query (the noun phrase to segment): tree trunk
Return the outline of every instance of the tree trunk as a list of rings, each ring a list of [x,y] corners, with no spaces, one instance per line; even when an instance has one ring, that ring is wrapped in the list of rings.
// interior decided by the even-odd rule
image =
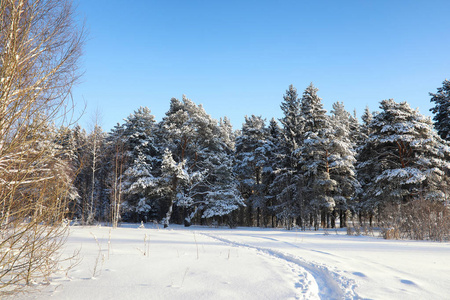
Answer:
[[[331,228],[336,228],[335,220],[336,218],[336,214],[337,214],[334,210],[333,213],[331,215]]]
[[[250,200],[248,204],[248,209],[247,214],[248,212],[247,218],[248,216],[247,222],[247,226],[252,227],[253,225],[253,214],[252,203]]]
[[[319,219],[318,221],[319,217],[319,212],[315,211],[314,216],[313,214],[314,218],[314,227],[315,231],[319,230]]]
[[[260,209],[261,208],[257,207],[257,213],[256,211],[257,215],[256,218],[257,216],[257,227],[260,227]]]
[[[169,208],[164,219],[164,228],[170,227],[169,226],[170,219],[173,211],[174,196],[176,195],[174,195],[170,197]]]
[[[320,214],[321,224],[322,228],[326,228],[326,215],[324,211],[322,210],[321,209]]]
[[[169,206],[168,210],[164,219],[164,228],[167,228],[169,225],[170,221],[173,211],[173,205],[175,201],[176,196],[177,184],[178,178],[174,175],[173,179],[172,180],[172,192],[170,198]]]
[[[331,220],[330,212],[326,212],[326,224],[327,228],[331,228],[331,222],[330,218]]]

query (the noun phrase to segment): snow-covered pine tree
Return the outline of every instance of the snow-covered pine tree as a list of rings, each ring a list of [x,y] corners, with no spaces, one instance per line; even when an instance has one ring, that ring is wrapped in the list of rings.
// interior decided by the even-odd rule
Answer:
[[[438,88],[436,94],[430,93],[431,98],[431,102],[435,103],[434,107],[429,110],[435,114],[433,118],[435,127],[439,134],[441,138],[446,140],[450,140],[450,81],[446,79],[443,83],[441,87]]]
[[[242,204],[242,200],[237,192],[231,172],[224,171],[231,168],[230,150],[227,156],[227,143],[226,136],[215,120],[205,112],[202,106],[195,103],[183,96],[183,101],[173,98],[169,110],[161,123],[161,144],[166,147],[163,158],[162,175],[163,180],[158,186],[159,193],[167,197],[167,212],[164,222],[164,226],[168,226],[174,210],[174,206],[179,209],[177,215],[184,213],[186,225],[190,225],[191,220],[201,211],[201,218],[210,218],[216,216],[225,216]]]
[[[268,129],[267,146],[267,159],[268,159],[266,167],[263,170],[263,184],[267,187],[266,200],[268,212],[270,216],[271,226],[274,227],[276,226],[276,218],[277,208],[276,204],[277,196],[277,191],[279,191],[279,186],[275,185],[274,183],[278,173],[283,167],[282,161],[285,156],[282,152],[283,150],[283,141],[282,130],[279,126],[277,121],[273,117],[269,123]]]
[[[157,218],[159,205],[157,198],[154,193],[158,176],[159,176],[161,161],[160,156],[155,139],[155,120],[149,108],[145,107],[141,107],[128,117],[122,127],[122,141],[124,145],[127,164],[124,169],[121,187],[125,197],[122,206],[125,212],[128,212],[130,219],[134,221],[145,221]]]
[[[274,174],[273,181],[270,186],[270,194],[275,197],[272,202],[272,207],[278,218],[282,220],[286,228],[290,228],[293,221],[298,217],[300,212],[297,203],[300,195],[298,192],[299,185],[298,172],[298,150],[301,145],[301,140],[303,129],[303,125],[300,112],[300,101],[295,87],[290,85],[284,96],[281,106],[284,116],[280,121],[282,125],[280,140],[277,144],[278,151],[277,154],[278,163],[272,167]]]
[[[330,172],[330,178],[336,181],[337,185],[332,194],[336,205],[334,209],[334,214],[331,223],[331,227],[335,228],[334,220],[339,214],[340,224],[341,228],[346,226],[346,211],[350,209],[351,203],[356,191],[359,187],[359,183],[357,179],[354,165],[356,161],[354,147],[355,143],[352,140],[352,133],[357,133],[358,124],[355,117],[353,117],[346,111],[342,102],[335,102],[331,111],[331,133],[330,131],[328,150],[330,154],[328,159]]]
[[[233,228],[237,223],[232,213],[241,207],[245,206],[244,201],[240,193],[233,169],[234,153],[233,149],[228,147],[226,136],[217,135],[216,146],[212,148],[209,157],[205,160],[203,168],[209,170],[207,178],[207,184],[202,184],[207,191],[202,200],[201,206],[203,209],[202,218],[207,218],[222,217],[221,222],[226,216],[228,225]],[[195,209],[190,215],[195,216]]]
[[[331,178],[330,171],[331,143],[330,139],[332,131],[330,121],[320,99],[317,94],[318,89],[311,83],[304,91],[301,102],[301,112],[303,133],[301,146],[298,151],[300,155],[301,178],[299,178],[302,187],[298,197],[302,222],[304,222],[307,212],[311,216],[310,220],[317,231],[319,224],[318,218],[320,214],[322,226],[326,226],[327,221],[336,204],[332,194],[336,189],[337,181]]]
[[[361,207],[368,213],[381,213],[384,206],[390,203],[398,204],[405,203],[418,197],[428,200],[445,201],[449,180],[447,175],[450,167],[448,158],[450,153],[447,145],[434,131],[431,119],[422,115],[416,110],[411,109],[407,102],[397,103],[392,99],[382,101],[380,107],[382,111],[376,115],[370,124],[370,134],[358,157],[357,171],[362,188],[359,198],[361,202]]]
[[[256,216],[256,226],[260,227],[260,218],[266,219],[267,211],[267,205],[266,201],[267,191],[267,186],[262,182],[266,181],[263,178],[265,168],[268,166],[268,158],[271,146],[268,137],[268,131],[265,125],[265,120],[260,116],[253,115],[250,117],[245,116],[245,121],[242,126],[241,135],[236,138],[236,153],[235,172],[239,181],[239,185],[241,193],[246,201],[247,207],[246,222],[247,226],[253,226],[254,217]]]
[[[185,219],[185,225],[189,226],[196,215],[198,215],[203,219],[215,219],[219,222],[227,222],[230,227],[233,227],[235,222],[230,214],[234,211],[238,210],[240,206],[244,206],[244,202],[239,192],[233,171],[233,150],[232,145],[234,144],[233,135],[231,124],[228,123],[225,128],[217,125],[217,121],[213,119],[205,112],[201,106],[197,106],[186,99],[184,101],[189,104],[191,113],[190,114],[193,118],[192,126],[194,127],[199,145],[202,150],[197,152],[197,162],[194,168],[200,176],[194,175],[188,183],[183,194],[178,200],[177,205],[185,208],[186,212]]]

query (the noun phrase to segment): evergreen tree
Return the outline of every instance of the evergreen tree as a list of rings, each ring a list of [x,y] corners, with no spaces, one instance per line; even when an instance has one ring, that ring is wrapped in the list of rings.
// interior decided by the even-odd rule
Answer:
[[[276,120],[272,118],[269,123],[268,129],[267,146],[267,166],[263,170],[263,184],[267,187],[266,200],[268,212],[271,216],[271,226],[274,227],[276,226],[275,219],[277,211],[277,191],[279,191],[279,186],[274,184],[277,177],[278,172],[283,167],[282,162],[282,158],[285,157],[282,152],[283,150],[283,144],[282,130],[279,126]]]
[[[322,217],[322,226],[325,226],[326,221],[325,217],[330,215],[336,205],[335,201],[331,194],[336,190],[337,182],[330,175],[330,162],[331,154],[330,144],[331,130],[330,121],[317,94],[318,89],[311,83],[306,89],[303,94],[301,104],[302,126],[304,130],[302,138],[302,146],[298,151],[301,158],[300,163],[302,174],[301,180],[302,184],[301,194],[298,198],[303,222],[307,212],[311,213],[313,224],[317,230],[319,226],[318,217],[320,213]]]
[[[360,196],[362,203],[362,208],[369,213],[373,213],[388,203],[405,203],[420,196],[426,199],[443,201],[448,183],[447,173],[450,166],[448,162],[449,148],[437,135],[433,129],[431,120],[410,107],[406,102],[397,103],[392,100],[382,100],[381,105],[382,112],[376,115],[370,125],[370,134],[359,156],[357,169],[362,189]]]
[[[358,124],[355,117],[353,117],[346,111],[342,102],[337,102],[333,104],[331,123],[332,128],[329,143],[328,150],[330,154],[328,158],[330,173],[330,178],[337,182],[336,187],[332,194],[336,205],[334,211],[334,215],[332,219],[331,227],[335,227],[334,220],[338,213],[339,216],[341,228],[346,226],[346,211],[350,209],[351,203],[356,191],[359,187],[359,183],[356,178],[355,166],[354,165],[356,161],[355,157],[354,144],[352,140],[352,133],[355,133]]]
[[[159,204],[154,193],[158,176],[159,176],[161,161],[159,152],[156,144],[154,131],[155,129],[155,122],[154,117],[147,107],[141,107],[128,117],[123,125],[122,138],[126,151],[126,159],[127,163],[123,173],[122,186],[122,190],[126,197],[123,206],[124,210],[130,212],[132,220],[139,221],[147,221],[149,218],[154,219],[158,217],[158,212]]]
[[[76,187],[80,197],[78,202],[70,206],[71,216],[72,218],[81,219],[87,214],[88,206],[87,199],[89,199],[90,184],[90,176],[88,160],[87,153],[87,134],[85,130],[78,125],[72,130],[74,142],[74,154],[76,157],[76,163],[75,165],[77,169],[76,175],[74,183],[75,187]]]
[[[349,132],[350,130],[349,137],[351,142],[354,150],[356,151],[360,145],[364,144],[364,137],[362,133],[362,127],[360,123],[358,121],[356,110],[354,110],[353,115],[349,115]]]
[[[170,108],[161,124],[161,142],[166,148],[163,160],[162,175],[163,179],[158,190],[161,194],[167,196],[167,212],[164,222],[165,226],[168,226],[173,213],[173,208],[184,208],[183,212],[179,211],[177,215],[184,214],[186,225],[190,225],[192,219],[201,211],[201,218],[209,218],[215,216],[223,216],[238,208],[243,203],[233,183],[232,173],[225,170],[230,170],[232,161],[229,156],[227,143],[231,145],[229,140],[224,140],[226,136],[215,120],[206,113],[201,105],[197,105],[183,96],[182,103],[173,97]]]
[[[289,157],[298,149],[302,134],[302,124],[300,110],[300,100],[297,94],[296,88],[292,85],[290,85],[288,90],[286,90],[286,94],[283,96],[283,101],[281,104],[281,109],[284,115],[284,116],[280,121],[283,126],[283,131],[285,146],[286,147],[285,151]],[[296,164],[296,159],[292,157],[290,159],[290,164],[293,168]]]
[[[219,123],[219,127],[221,134],[222,139],[226,146],[230,149],[234,150],[235,146],[236,134],[233,130],[230,120],[226,117],[222,118],[220,118]]]
[[[263,177],[265,169],[268,165],[268,158],[270,151],[270,143],[268,140],[268,131],[265,125],[265,121],[262,117],[253,115],[250,117],[245,116],[245,121],[242,126],[241,135],[236,138],[236,157],[235,172],[240,183],[240,191],[247,203],[248,216],[247,217],[247,225],[252,227],[253,223],[254,209],[256,209],[256,225],[261,226],[260,222],[261,212],[266,217],[267,211],[266,197],[267,195],[267,187],[264,183]]]
[[[358,148],[359,147],[365,144],[365,140],[369,137],[371,128],[370,127],[370,123],[371,123],[373,119],[373,115],[370,111],[368,106],[366,106],[366,107],[363,114],[361,118],[363,122],[363,123],[361,127],[361,143],[357,144]]]
[[[299,158],[299,148],[301,145],[301,140],[303,129],[303,125],[300,110],[300,101],[294,86],[290,85],[284,96],[281,106],[284,116],[280,121],[282,125],[281,138],[277,145],[278,150],[277,155],[278,163],[273,165],[273,169],[274,177],[270,186],[269,193],[276,198],[272,200],[273,205],[272,208],[279,219],[283,220],[285,227],[290,228],[293,220],[299,215],[298,200],[300,195],[298,190],[299,186],[298,168]]]
[[[438,132],[441,138],[446,140],[450,140],[450,114],[449,116],[450,108],[450,81],[446,79],[443,83],[442,87],[439,87],[436,94],[430,93],[431,98],[431,102],[435,102],[435,106],[429,110],[435,114],[434,119],[434,125]]]

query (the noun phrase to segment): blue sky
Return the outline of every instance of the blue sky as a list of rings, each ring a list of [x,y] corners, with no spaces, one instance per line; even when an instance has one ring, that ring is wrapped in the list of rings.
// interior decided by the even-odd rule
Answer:
[[[86,102],[87,108],[79,123],[86,128],[97,108],[101,115],[101,125],[106,132],[141,106],[148,106],[159,122],[163,118],[172,97],[181,98],[183,94],[198,104],[202,104],[207,112],[217,119],[223,116],[230,118],[235,129],[240,128],[245,115],[261,115],[267,119],[283,117],[280,107],[283,95],[290,84],[294,84],[300,95],[311,81],[318,89],[325,108],[330,111],[333,102],[343,101],[347,110],[356,110],[359,117],[367,104],[371,110],[377,110],[379,101],[390,98],[399,101],[408,101],[411,106],[428,115],[431,106],[429,92],[435,92],[445,78],[450,78],[450,1],[371,1],[367,0],[353,1],[172,1],[78,0],[77,12],[86,22],[89,33],[80,67],[85,73],[73,93],[79,111]]]

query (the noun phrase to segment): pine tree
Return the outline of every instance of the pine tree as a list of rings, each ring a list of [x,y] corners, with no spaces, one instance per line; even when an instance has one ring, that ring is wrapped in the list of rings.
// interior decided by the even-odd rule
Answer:
[[[223,128],[218,127],[218,122],[210,117],[204,110],[201,105],[197,105],[184,96],[182,102],[174,98],[171,101],[170,109],[161,123],[161,144],[167,148],[164,153],[162,172],[162,181],[159,187],[159,193],[167,196],[167,212],[163,225],[168,226],[175,208],[178,208],[177,217],[183,213],[185,217],[185,225],[190,225],[192,219],[201,211],[201,218],[210,218],[214,216],[225,216],[242,204],[242,200],[237,192],[231,172],[225,170],[231,170],[231,151],[227,152],[232,143],[231,139],[227,140]]]
[[[159,205],[155,198],[154,192],[159,174],[161,162],[160,156],[155,139],[155,122],[154,117],[147,107],[141,107],[128,117],[123,125],[122,138],[126,151],[126,158],[127,164],[123,171],[122,190],[126,197],[122,207],[131,214],[131,218],[136,221],[146,221],[150,218],[158,218],[157,212]]]
[[[233,153],[232,149],[226,147],[226,141],[219,141],[224,147],[213,152],[206,161],[205,168],[209,170],[207,181],[211,183],[205,188],[208,188],[207,192],[204,196],[202,206],[204,209],[202,216],[204,218],[222,217],[227,216],[228,218],[228,224],[230,227],[234,227],[236,222],[231,214],[233,212],[244,206],[244,200],[240,194],[233,170]]]
[[[265,121],[262,117],[253,115],[250,117],[245,116],[245,121],[242,126],[241,135],[236,138],[236,157],[235,172],[240,183],[240,191],[247,203],[247,225],[252,227],[254,214],[256,214],[256,226],[260,226],[260,220],[262,212],[265,219],[267,212],[267,205],[266,201],[267,191],[267,187],[264,183],[264,171],[268,164],[268,159],[270,148],[270,143],[268,140],[268,131],[265,125]],[[256,208],[256,213],[254,211]]]
[[[229,149],[233,149],[235,148],[235,144],[236,134],[233,130],[230,120],[225,116],[224,118],[220,118],[219,123],[219,130],[220,128],[221,136],[223,141]]]
[[[443,83],[442,87],[439,87],[436,94],[430,93],[431,98],[431,102],[435,102],[435,106],[429,110],[435,114],[434,119],[434,125],[438,132],[441,138],[446,140],[450,140],[450,117],[449,113],[450,109],[450,81],[446,79]]]
[[[362,208],[369,213],[379,212],[387,203],[406,203],[418,197],[423,197],[423,199],[444,201],[448,181],[447,175],[450,165],[448,161],[449,155],[449,148],[437,135],[433,129],[431,120],[410,107],[406,102],[397,103],[392,100],[383,100],[380,107],[383,111],[376,115],[370,125],[370,134],[359,155],[357,168],[362,190],[360,198]]]
[[[346,211],[351,209],[351,203],[356,191],[359,187],[359,183],[356,178],[355,166],[354,165],[356,161],[354,147],[355,144],[352,140],[352,133],[354,134],[358,128],[358,124],[355,117],[353,117],[346,111],[342,102],[337,102],[333,104],[331,120],[331,126],[332,126],[328,150],[330,154],[328,159],[330,171],[330,178],[336,181],[336,187],[332,194],[336,205],[334,211],[335,215],[332,219],[331,227],[335,227],[334,218],[339,213],[340,227],[346,227]]]

